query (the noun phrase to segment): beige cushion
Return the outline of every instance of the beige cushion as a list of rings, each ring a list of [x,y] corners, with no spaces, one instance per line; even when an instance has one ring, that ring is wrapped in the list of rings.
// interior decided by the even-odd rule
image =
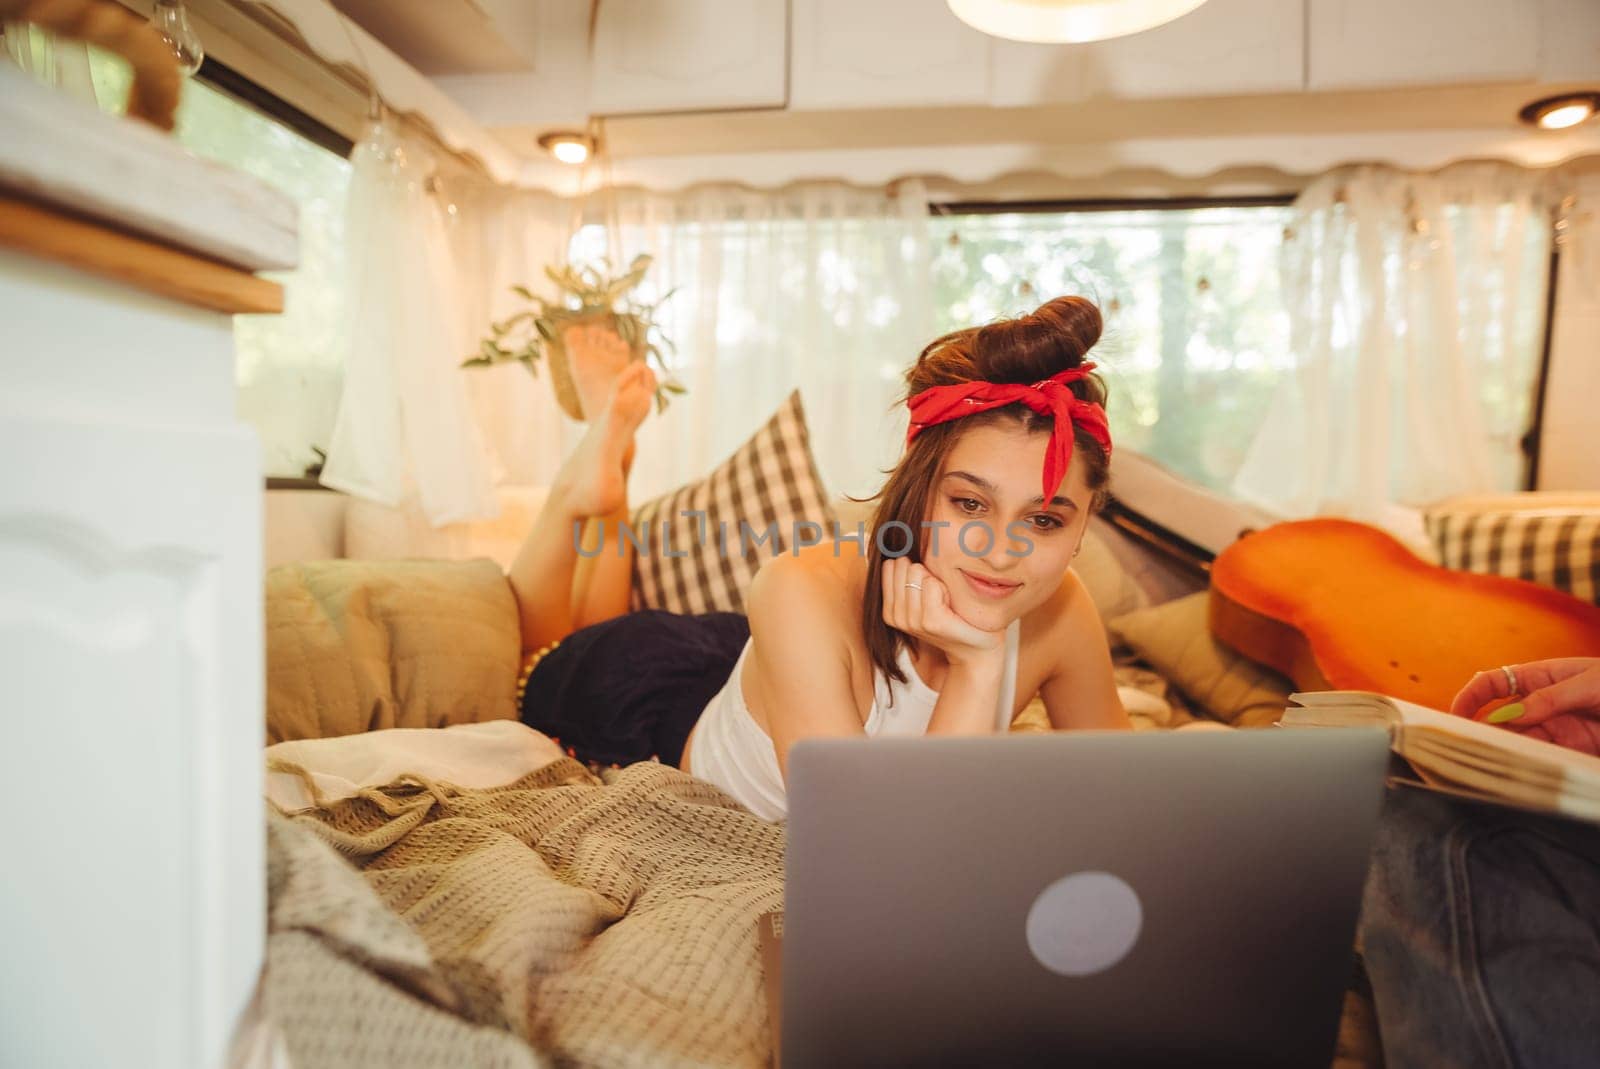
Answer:
[[[291,564],[272,569],[266,578],[267,742],[329,737],[394,727],[421,728],[517,717],[515,690],[521,655],[517,605],[499,566],[488,560],[375,562],[333,561]]]
[[[1259,726],[1275,723],[1281,717],[1293,684],[1274,672],[1243,657],[1214,640],[1207,627],[1208,592],[1204,591],[1112,619],[1109,631],[1213,717],[1238,727]]]

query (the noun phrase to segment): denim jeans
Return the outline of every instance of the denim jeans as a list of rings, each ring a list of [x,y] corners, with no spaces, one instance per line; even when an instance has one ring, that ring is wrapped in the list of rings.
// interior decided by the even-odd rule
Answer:
[[[1372,986],[1386,1063],[1394,1068],[1517,1067],[1521,1069],[1592,1069],[1600,1065],[1600,826],[1465,802],[1413,788],[1392,787],[1386,801],[1366,887],[1361,924],[1362,955]]]

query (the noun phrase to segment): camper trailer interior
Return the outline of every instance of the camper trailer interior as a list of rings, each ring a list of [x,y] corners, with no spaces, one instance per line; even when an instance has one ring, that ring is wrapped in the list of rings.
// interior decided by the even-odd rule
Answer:
[[[1600,1066],[1600,2],[1559,0],[0,0],[0,673],[9,682],[0,743],[0,1066],[190,1067],[1025,1065]]]

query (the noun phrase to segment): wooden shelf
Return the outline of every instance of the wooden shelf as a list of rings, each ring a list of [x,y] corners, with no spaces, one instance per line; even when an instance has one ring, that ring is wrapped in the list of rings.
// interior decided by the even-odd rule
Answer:
[[[0,246],[78,268],[180,302],[227,314],[278,313],[283,311],[283,287],[245,271],[106,226],[0,193]]]

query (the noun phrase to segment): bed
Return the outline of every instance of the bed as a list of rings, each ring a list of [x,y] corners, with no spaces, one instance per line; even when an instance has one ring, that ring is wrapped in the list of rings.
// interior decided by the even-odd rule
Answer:
[[[330,495],[312,496],[323,515],[283,527],[294,506],[268,501],[268,650],[269,935],[264,1008],[250,1048],[263,1066],[278,1049],[296,1065],[767,1066],[773,1055],[757,940],[757,917],[782,905],[784,828],[756,818],[716,788],[653,761],[618,769],[588,769],[515,719],[516,617],[496,559],[516,550],[513,532],[537,511],[539,492],[519,491],[501,520],[482,529],[435,532],[411,518]],[[1119,688],[1138,729],[1163,730],[1256,706],[1280,711],[1288,685],[1210,646],[1194,597],[1204,598],[1203,554],[1187,565],[1099,518],[1076,565],[1117,645]],[[1348,1001],[1338,1065],[1377,1065],[1369,1007],[1354,994]],[[311,562],[286,559],[285,545],[316,545],[369,558]],[[1020,714],[1013,730],[1046,730],[1041,703]],[[1167,674],[1134,648],[1165,649]]]

